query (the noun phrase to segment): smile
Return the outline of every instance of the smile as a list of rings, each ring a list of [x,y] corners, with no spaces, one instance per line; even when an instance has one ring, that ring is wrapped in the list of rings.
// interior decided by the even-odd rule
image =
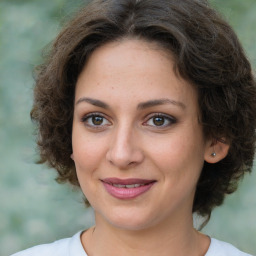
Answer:
[[[119,199],[132,199],[137,197],[143,194],[149,190],[155,183],[157,181],[153,180],[135,179],[126,179],[124,180],[116,178],[106,178],[108,179],[101,180],[107,192],[112,196]]]
[[[123,188],[132,188],[139,187],[144,185],[146,184],[133,184],[129,185],[115,184],[110,184],[114,186],[114,187]]]

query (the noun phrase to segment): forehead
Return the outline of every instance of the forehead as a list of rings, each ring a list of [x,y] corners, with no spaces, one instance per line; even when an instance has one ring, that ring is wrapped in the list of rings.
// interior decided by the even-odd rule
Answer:
[[[123,97],[124,93],[127,97],[136,98],[148,98],[145,100],[151,100],[155,98],[161,98],[165,95],[173,96],[177,97],[179,101],[185,98],[194,97],[195,92],[194,87],[174,72],[174,59],[170,52],[164,49],[157,44],[136,39],[126,39],[120,41],[108,43],[100,47],[94,51],[88,60],[82,72],[79,77],[76,88],[76,95],[85,94],[89,93],[94,97],[103,97],[107,95],[112,98],[115,96]]]
[[[117,66],[122,63],[126,60],[130,60],[131,59],[137,62],[132,64],[139,64],[140,59],[144,66],[148,63],[145,62],[146,59],[163,60],[174,63],[174,58],[170,50],[166,49],[159,43],[154,41],[150,42],[142,39],[130,38],[124,38],[119,40],[107,43],[95,49],[90,56],[87,61],[84,68],[86,68],[100,59],[100,62],[96,65],[102,64],[106,64],[106,62],[113,64],[117,63]]]

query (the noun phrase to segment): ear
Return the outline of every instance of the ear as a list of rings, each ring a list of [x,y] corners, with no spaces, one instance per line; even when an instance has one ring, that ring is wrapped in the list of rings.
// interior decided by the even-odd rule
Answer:
[[[74,159],[73,152],[70,156],[73,161]]]
[[[226,157],[228,153],[230,145],[226,142],[225,138],[220,138],[222,139],[212,139],[207,142],[204,158],[205,161],[209,163],[216,163],[220,161]]]

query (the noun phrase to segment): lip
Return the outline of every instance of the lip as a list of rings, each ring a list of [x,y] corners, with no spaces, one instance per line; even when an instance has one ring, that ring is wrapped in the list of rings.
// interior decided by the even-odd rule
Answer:
[[[141,179],[135,178],[126,179],[112,178],[107,178],[102,180],[101,180],[107,192],[112,196],[119,199],[132,199],[137,197],[143,194],[149,190],[156,182],[156,180]],[[122,187],[116,187],[119,185],[123,186],[128,185],[133,185],[135,184],[140,184],[140,186],[136,187],[128,187],[130,188]],[[116,186],[113,185],[115,184]]]

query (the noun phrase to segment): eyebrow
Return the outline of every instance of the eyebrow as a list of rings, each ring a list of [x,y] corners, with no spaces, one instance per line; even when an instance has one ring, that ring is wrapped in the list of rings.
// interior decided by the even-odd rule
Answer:
[[[164,98],[162,99],[150,100],[145,102],[139,103],[137,107],[138,110],[140,110],[156,106],[170,104],[175,105],[184,109],[186,108],[185,104],[184,104],[181,102],[169,99]],[[95,99],[86,97],[81,97],[76,103],[76,105],[80,103],[85,102],[95,106],[100,107],[106,109],[110,109],[110,106],[104,102],[100,100]]]
[[[169,104],[175,105],[182,108],[183,109],[187,108],[186,107],[184,103],[177,101],[165,98],[161,99],[151,100],[144,102],[143,102],[139,104],[138,105],[137,109],[143,109],[152,107],[160,105],[164,105]]]
[[[99,100],[85,97],[81,98],[76,102],[76,105],[83,102],[86,102],[92,105],[106,109],[109,109],[110,108],[109,105]]]

